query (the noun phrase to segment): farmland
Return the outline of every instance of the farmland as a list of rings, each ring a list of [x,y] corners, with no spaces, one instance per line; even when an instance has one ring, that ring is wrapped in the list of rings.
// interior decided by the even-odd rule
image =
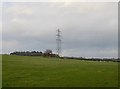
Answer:
[[[30,56],[23,56],[7,55],[3,55],[2,58],[3,59],[2,62],[2,85],[4,87],[117,87],[118,85],[118,63],[116,62],[106,62],[90,61],[86,61],[67,59],[63,59],[46,57],[42,57],[36,56],[38,57]]]
[[[2,86],[2,55],[0,55],[0,89]]]

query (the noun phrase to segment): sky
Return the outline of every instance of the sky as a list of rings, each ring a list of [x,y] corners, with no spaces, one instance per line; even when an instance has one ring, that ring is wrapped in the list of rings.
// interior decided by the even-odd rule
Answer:
[[[56,30],[59,29],[61,30],[62,47],[62,51],[61,55],[63,56],[92,57],[117,57],[118,55],[118,3],[116,2],[5,2],[3,3],[2,14],[2,29],[3,27],[2,34],[2,46],[2,53],[8,53],[16,51],[44,51],[47,49],[51,49],[55,54],[56,50]]]

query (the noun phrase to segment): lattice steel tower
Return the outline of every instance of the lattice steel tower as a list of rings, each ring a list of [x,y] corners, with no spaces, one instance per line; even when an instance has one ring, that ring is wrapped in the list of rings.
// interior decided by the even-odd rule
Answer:
[[[56,36],[56,51],[59,56],[60,56],[61,52],[61,32],[58,28]]]

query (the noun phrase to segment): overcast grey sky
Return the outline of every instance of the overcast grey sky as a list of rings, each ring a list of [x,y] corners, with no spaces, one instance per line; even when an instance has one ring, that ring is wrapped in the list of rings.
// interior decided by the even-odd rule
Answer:
[[[116,2],[15,2],[5,2],[3,6],[3,38],[2,42],[3,44],[3,48],[2,52],[5,53],[9,53],[15,51],[33,51],[31,50],[40,51],[44,51],[47,49],[52,49],[55,53],[56,45],[56,40],[55,36],[56,34],[56,30],[59,28],[62,32],[62,55],[65,56],[69,56],[90,57],[117,57],[118,55],[118,3]]]

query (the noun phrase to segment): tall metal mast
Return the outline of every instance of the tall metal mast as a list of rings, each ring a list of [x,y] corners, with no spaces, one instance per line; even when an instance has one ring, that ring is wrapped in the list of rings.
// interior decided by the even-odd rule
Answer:
[[[56,36],[56,51],[59,56],[60,56],[61,50],[61,32],[58,28]]]

